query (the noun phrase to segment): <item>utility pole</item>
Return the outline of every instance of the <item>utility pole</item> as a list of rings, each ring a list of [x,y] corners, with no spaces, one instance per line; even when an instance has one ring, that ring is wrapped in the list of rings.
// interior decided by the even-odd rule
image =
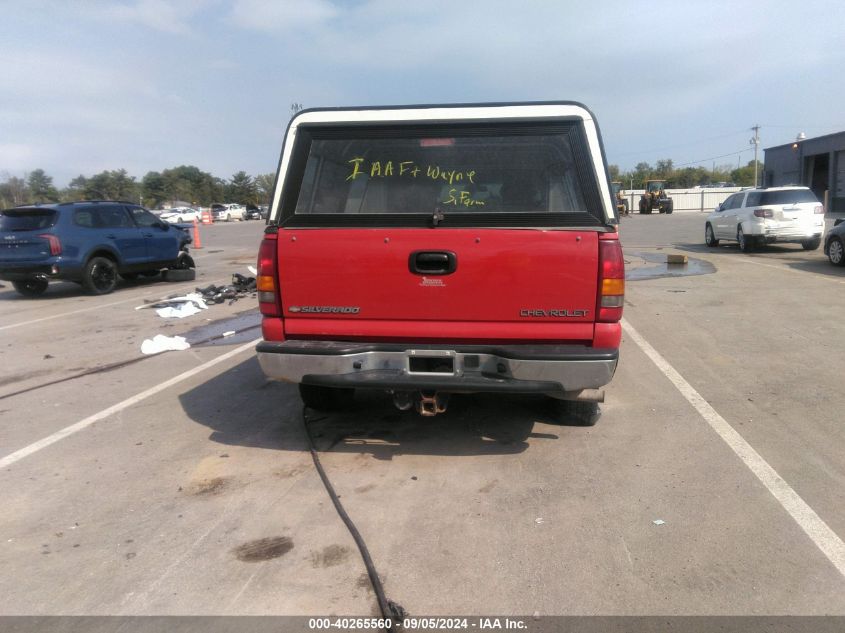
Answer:
[[[754,146],[754,187],[757,188],[758,186],[758,148],[760,140],[759,137],[759,133],[760,125],[756,123],[751,129],[755,134],[753,138],[748,142]]]

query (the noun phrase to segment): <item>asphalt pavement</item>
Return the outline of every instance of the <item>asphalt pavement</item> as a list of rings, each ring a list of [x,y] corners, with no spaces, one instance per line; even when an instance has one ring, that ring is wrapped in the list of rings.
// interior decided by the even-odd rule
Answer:
[[[735,245],[704,247],[702,213],[626,217],[620,228],[629,276],[620,364],[595,428],[559,426],[543,398],[484,395],[454,397],[446,414],[429,419],[397,411],[385,394],[360,394],[353,408],[341,414],[309,414],[308,424],[329,477],[368,546],[389,597],[413,614],[588,615],[845,615],[845,439],[840,359],[845,358],[842,298],[845,270],[832,267],[822,253],[787,244],[744,255]],[[196,283],[125,283],[111,296],[89,297],[73,284],[58,284],[39,300],[20,298],[7,283],[0,291],[0,477],[5,506],[0,518],[0,615],[375,615],[378,609],[360,555],[330,501],[310,459],[302,406],[294,387],[265,380],[255,358],[252,341],[260,336],[254,299],[218,305],[185,320],[168,321],[137,307],[146,301],[229,279],[254,263],[263,224],[246,222],[204,227]],[[140,341],[160,333],[185,335],[196,343],[188,350],[141,358]],[[668,253],[687,254],[687,267],[663,264]],[[207,340],[233,329],[235,336]]]

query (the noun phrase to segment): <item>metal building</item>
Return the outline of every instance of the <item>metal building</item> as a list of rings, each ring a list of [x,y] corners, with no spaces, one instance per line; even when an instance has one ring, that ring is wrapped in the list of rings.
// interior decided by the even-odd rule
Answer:
[[[798,138],[795,142],[764,149],[764,164],[763,185],[768,186],[779,186],[791,184],[800,184],[810,187],[819,199],[825,203],[826,210],[845,212],[845,131],[813,138]]]

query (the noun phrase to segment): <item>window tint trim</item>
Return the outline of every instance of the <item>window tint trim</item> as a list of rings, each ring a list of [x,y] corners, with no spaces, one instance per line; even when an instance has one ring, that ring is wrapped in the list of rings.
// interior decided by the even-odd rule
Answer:
[[[96,228],[95,226],[93,208],[89,207],[87,208],[77,208],[73,210],[72,221],[74,225],[83,228],[88,229],[92,229]],[[91,219],[91,224],[86,224],[79,222],[79,216],[83,214],[88,214]]]
[[[125,206],[120,204],[105,204],[99,205],[93,209],[95,211],[95,215],[99,215],[99,221],[94,228],[108,229],[135,228]],[[107,213],[117,213],[122,215],[123,221],[119,224],[106,223],[108,218]]]
[[[133,226],[140,228],[150,228],[160,221],[158,218],[148,210],[143,207],[135,205],[127,207]],[[141,215],[150,216],[154,221],[147,225],[139,223],[136,217],[136,212],[141,212]]]
[[[735,209],[742,208],[742,203],[746,193],[737,193],[732,196],[730,200],[731,200],[730,204],[726,209]]]

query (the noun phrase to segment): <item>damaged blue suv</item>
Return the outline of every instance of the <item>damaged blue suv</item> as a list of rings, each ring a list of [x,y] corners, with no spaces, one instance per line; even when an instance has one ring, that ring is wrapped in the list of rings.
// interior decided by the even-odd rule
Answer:
[[[0,279],[11,281],[17,291],[24,296],[37,296],[46,291],[50,280],[64,280],[79,283],[90,294],[107,294],[114,290],[119,276],[132,281],[140,275],[155,276],[164,268],[183,271],[184,280],[193,279],[194,262],[186,251],[191,238],[188,232],[162,221],[143,207],[130,203],[111,201],[85,201],[81,202],[23,206],[0,210]]]

